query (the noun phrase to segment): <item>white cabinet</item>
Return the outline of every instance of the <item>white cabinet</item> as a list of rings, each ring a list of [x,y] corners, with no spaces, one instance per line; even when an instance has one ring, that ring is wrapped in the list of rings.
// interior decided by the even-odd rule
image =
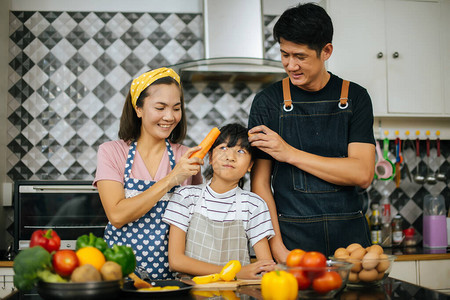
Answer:
[[[426,260],[422,261],[418,261],[418,278],[421,286],[426,287],[432,289],[450,289],[450,260]]]
[[[445,293],[450,289],[450,260],[442,259],[438,260],[400,261],[395,261],[389,275],[391,277],[431,289],[438,290]]]
[[[339,76],[356,82],[367,88],[373,102],[375,116],[445,116],[444,101],[444,72],[450,73],[449,66],[444,66],[445,59],[449,60],[448,48],[442,47],[445,43],[444,36],[448,37],[449,32],[448,27],[441,26],[448,23],[446,13],[440,9],[448,5],[445,0],[436,1],[368,0],[342,0],[327,2],[327,8],[334,24],[335,32],[333,40],[334,51],[328,62],[328,69]]]
[[[11,293],[15,289],[14,286],[13,282],[14,274],[13,268],[4,267],[0,267],[0,299],[2,299]]]
[[[391,277],[397,279],[414,284],[418,285],[419,283],[418,279],[417,278],[417,261],[395,261],[393,264],[389,277]]]

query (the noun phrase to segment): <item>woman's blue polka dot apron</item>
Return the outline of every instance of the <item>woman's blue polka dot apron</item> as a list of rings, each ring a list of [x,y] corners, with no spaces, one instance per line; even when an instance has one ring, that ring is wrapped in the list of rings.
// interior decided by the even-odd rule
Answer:
[[[158,201],[152,209],[140,218],[123,226],[119,229],[114,227],[109,221],[105,229],[104,238],[111,248],[113,244],[130,246],[136,255],[137,265],[140,274],[144,269],[150,279],[163,279],[174,278],[174,274],[169,270],[168,255],[168,241],[167,236],[169,227],[166,223],[162,222],[162,217],[171,195],[176,187],[174,187]],[[134,179],[130,177],[136,151],[137,142],[133,142],[129,148],[128,156],[125,167],[124,178],[125,197],[128,198],[138,195],[153,185],[156,181]],[[166,139],[166,145],[168,153],[171,170],[175,165],[175,161],[172,148],[170,144]]]

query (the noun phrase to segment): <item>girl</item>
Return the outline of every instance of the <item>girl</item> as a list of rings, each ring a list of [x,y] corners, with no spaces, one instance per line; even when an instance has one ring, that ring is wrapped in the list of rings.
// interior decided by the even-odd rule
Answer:
[[[104,238],[110,246],[114,244],[131,246],[134,250],[139,270],[147,272],[151,279],[161,279],[172,278],[173,274],[169,271],[167,241],[168,226],[160,221],[174,187],[179,185],[198,184],[202,182],[200,166],[204,162],[197,158],[190,159],[189,156],[201,147],[196,147],[189,149],[179,143],[184,139],[186,131],[186,121],[184,109],[184,101],[179,76],[172,69],[160,68],[143,74],[133,81],[124,105],[120,123],[119,135],[120,140],[107,142],[99,146],[96,176],[93,184],[97,186],[102,203],[109,221],[105,229]]]
[[[230,124],[221,128],[221,133],[211,148],[209,155],[209,159],[213,172],[212,178],[209,183],[197,186],[188,186],[177,189],[173,195],[162,220],[170,224],[169,245],[169,262],[171,270],[194,275],[203,275],[215,273],[219,273],[224,265],[231,260],[239,260],[243,266],[237,277],[242,278],[256,278],[261,272],[270,271],[275,265],[269,248],[268,239],[274,235],[269,212],[265,201],[255,194],[241,189],[244,175],[249,172],[253,164],[252,157],[253,149],[248,142],[247,129],[239,124]],[[253,247],[258,261],[250,264],[248,241]]]

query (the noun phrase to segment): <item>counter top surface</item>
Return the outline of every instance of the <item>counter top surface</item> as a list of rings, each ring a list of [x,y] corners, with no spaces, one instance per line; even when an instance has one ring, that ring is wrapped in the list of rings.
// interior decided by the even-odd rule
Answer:
[[[450,247],[445,248],[435,249],[425,248],[417,246],[417,247],[388,248],[385,248],[384,251],[387,254],[392,254],[397,256],[396,261],[404,261],[427,260],[431,260],[450,259]]]
[[[450,247],[439,249],[429,249],[419,246],[415,247],[411,247],[391,248],[385,248],[384,251],[387,254],[392,254],[397,256],[396,261],[404,261],[427,260],[431,260],[450,259]],[[0,267],[13,267],[13,261],[10,261],[0,258]]]
[[[450,299],[450,296],[439,292],[424,288],[398,280],[389,278],[385,280],[384,285],[371,289],[357,290],[345,289],[336,295],[334,299],[387,299]],[[241,287],[237,290],[232,292],[230,291],[210,291],[211,299],[219,299],[218,296],[222,293],[224,297],[227,296],[225,299],[262,299],[260,287],[259,285],[257,286],[251,286]],[[207,291],[203,291],[197,294],[193,291],[184,295],[177,295],[175,298],[164,297],[160,299],[177,299],[181,300],[186,299],[192,300],[209,299]],[[14,292],[6,297],[5,300],[27,299],[32,300],[42,299],[38,294],[33,292],[26,294],[19,292]],[[132,299],[124,295],[120,294],[116,299]],[[234,297],[230,298],[230,293],[232,293]]]

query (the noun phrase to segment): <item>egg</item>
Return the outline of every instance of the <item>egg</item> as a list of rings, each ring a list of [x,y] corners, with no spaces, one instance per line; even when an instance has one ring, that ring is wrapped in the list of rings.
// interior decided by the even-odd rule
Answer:
[[[373,269],[378,265],[379,261],[379,254],[374,251],[373,252],[369,252],[366,254],[364,256],[362,260],[362,267],[367,270]]]
[[[368,282],[375,281],[379,273],[377,273],[379,272],[375,269],[368,270],[364,269],[359,272],[358,277],[361,281]]]
[[[361,260],[366,254],[367,253],[365,249],[365,248],[360,247],[362,248],[359,248],[355,250],[350,254],[350,258],[353,259],[357,259]]]
[[[382,273],[378,273],[378,275],[376,279],[377,280],[382,280],[384,278],[385,272],[380,272]]]
[[[379,245],[372,245],[368,251],[369,252],[375,252],[379,255],[384,253],[382,252],[384,252],[382,247]]]
[[[348,282],[359,282],[358,273],[356,272],[351,271],[349,274],[348,280],[350,281]]]
[[[338,259],[344,259],[344,260],[348,258],[349,256],[349,255],[348,251],[344,248],[338,248],[334,253],[334,257]]]
[[[354,250],[361,248],[363,247],[361,245],[357,243],[353,243],[353,244],[348,245],[346,249],[350,255]]]
[[[388,256],[385,254],[381,254],[379,257],[380,260],[378,266],[376,267],[377,271],[381,273],[382,271],[383,273],[389,268],[390,264],[390,261],[389,263]]]

